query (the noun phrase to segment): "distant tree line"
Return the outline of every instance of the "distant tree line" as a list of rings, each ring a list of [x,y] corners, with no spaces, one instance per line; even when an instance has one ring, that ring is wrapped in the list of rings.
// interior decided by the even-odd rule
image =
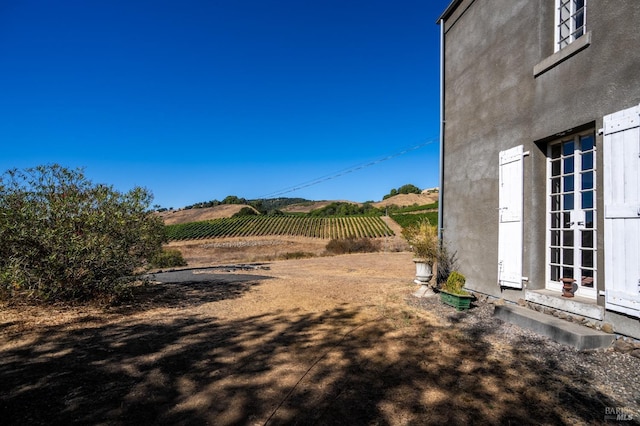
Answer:
[[[278,214],[279,210],[287,206],[294,204],[309,203],[313,201],[302,198],[289,198],[285,197],[265,199],[248,199],[250,200],[233,195],[229,195],[221,201],[215,199],[210,201],[196,203],[185,207],[186,210],[191,209],[213,207],[221,205],[237,205],[242,204],[251,206],[261,214]]]
[[[324,217],[339,216],[366,215],[375,216],[382,215],[383,211],[380,209],[373,206],[369,203],[365,203],[361,205],[347,202],[334,202],[319,209],[312,210],[308,215],[311,217]]]
[[[302,198],[291,198],[285,197],[262,199],[246,199],[233,195],[229,195],[221,201],[215,199],[186,206],[184,209],[192,209],[214,207],[220,205],[242,204],[249,205],[255,209],[261,214],[283,214],[278,211],[290,205],[296,204],[313,203],[314,201]],[[397,188],[391,189],[389,193],[383,196],[383,200],[401,194],[420,194],[423,190],[412,184],[407,184]],[[353,207],[342,206],[350,203],[338,202],[324,208],[342,210],[344,214],[339,215],[358,214],[366,214],[375,207],[370,205],[374,201],[368,201],[363,204],[364,213],[353,213]],[[158,211],[164,211],[168,210],[157,205],[153,207]],[[321,216],[325,213],[317,213]]]

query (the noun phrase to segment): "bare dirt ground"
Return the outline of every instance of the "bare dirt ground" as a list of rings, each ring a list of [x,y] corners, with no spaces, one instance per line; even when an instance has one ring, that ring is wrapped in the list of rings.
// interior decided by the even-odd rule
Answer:
[[[137,304],[109,308],[0,306],[0,421],[4,424],[119,424],[308,425],[539,424],[602,424],[606,407],[620,406],[614,395],[600,391],[588,373],[579,376],[568,366],[550,364],[522,350],[522,342],[501,340],[489,329],[462,327],[464,316],[447,307],[438,307],[436,313],[410,302],[414,269],[409,252],[388,252],[267,262],[247,269],[206,267],[155,275],[155,284],[139,289]]]
[[[196,267],[243,262],[260,262],[287,259],[320,256],[325,255],[328,239],[300,237],[263,236],[265,237],[235,238],[223,238],[183,241],[174,241],[167,244],[168,248],[179,249],[188,261],[189,267]],[[401,236],[401,227],[394,221],[384,216],[385,221],[391,228],[396,235],[377,239],[381,249],[388,252],[394,252],[408,250],[407,242]]]

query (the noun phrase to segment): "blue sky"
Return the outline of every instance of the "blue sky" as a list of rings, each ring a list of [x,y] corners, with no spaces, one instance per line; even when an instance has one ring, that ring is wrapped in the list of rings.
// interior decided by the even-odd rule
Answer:
[[[53,163],[82,168],[91,181],[110,184],[123,191],[142,185],[154,193],[154,204],[172,208],[233,195],[250,199],[268,196],[301,197],[311,199],[379,200],[391,189],[409,183],[425,188],[438,186],[439,52],[439,28],[435,22],[450,0],[208,0],[95,0],[3,0],[0,9],[0,171]]]

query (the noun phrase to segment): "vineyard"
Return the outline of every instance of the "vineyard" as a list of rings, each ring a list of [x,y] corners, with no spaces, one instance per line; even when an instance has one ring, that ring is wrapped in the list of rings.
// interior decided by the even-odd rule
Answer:
[[[435,226],[438,224],[438,214],[437,210],[432,212],[420,213],[413,214],[411,213],[401,214],[390,214],[391,218],[396,222],[403,228],[415,225],[422,220],[428,219],[431,224]]]
[[[319,218],[294,216],[245,216],[241,217],[222,218],[207,221],[168,225],[166,229],[169,240],[185,240],[230,237],[247,237],[280,235],[281,236],[295,236],[325,239],[362,238],[374,238],[394,235],[394,233],[380,217],[362,216],[334,217],[323,217]]]

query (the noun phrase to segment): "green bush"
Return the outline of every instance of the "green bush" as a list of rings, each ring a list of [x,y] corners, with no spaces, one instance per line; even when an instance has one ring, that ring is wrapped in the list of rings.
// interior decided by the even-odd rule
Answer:
[[[449,276],[445,285],[440,289],[446,292],[459,295],[466,295],[470,294],[467,291],[463,290],[463,286],[465,285],[466,279],[464,275],[456,271],[452,271]]]
[[[137,187],[126,193],[117,192],[111,186],[91,184],[80,169],[71,170],[58,165],[49,165],[23,170],[9,170],[0,176],[0,293],[5,297],[19,297],[47,301],[64,300],[113,299],[123,294],[147,259],[157,253],[166,239],[162,220],[148,209],[153,196],[145,189]]]
[[[380,241],[368,238],[357,238],[349,237],[351,238],[339,239],[333,239],[329,241],[325,248],[328,253],[335,254],[362,253],[375,252],[380,251]]]
[[[253,216],[259,215],[258,214],[258,213],[254,208],[248,207],[242,207],[239,211],[232,216],[233,217]]]
[[[332,217],[336,216],[339,217],[360,215],[379,216],[382,214],[381,210],[367,203],[360,205],[348,202],[333,202],[321,208],[313,210],[307,214],[310,217]]]
[[[413,226],[426,219],[433,224],[438,224],[438,212],[427,212],[423,213],[390,214],[390,217],[400,225],[403,229],[408,227]]]
[[[181,252],[177,249],[163,249],[162,251],[151,257],[149,263],[151,267],[158,268],[167,268],[174,267],[187,266],[187,263],[184,258]]]

